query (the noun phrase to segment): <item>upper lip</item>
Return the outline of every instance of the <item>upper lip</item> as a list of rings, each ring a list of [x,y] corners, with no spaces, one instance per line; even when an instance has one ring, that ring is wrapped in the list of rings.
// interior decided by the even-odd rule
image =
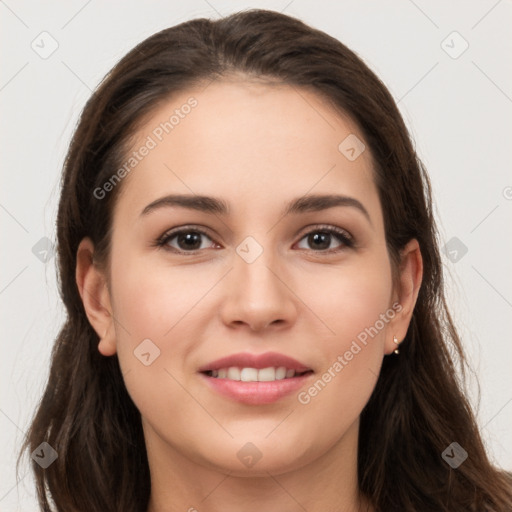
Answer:
[[[233,354],[216,360],[206,364],[199,368],[199,372],[204,372],[232,367],[261,369],[271,367],[285,367],[288,369],[293,369],[297,372],[304,372],[312,369],[293,358],[276,352],[267,352],[261,354],[241,353]]]

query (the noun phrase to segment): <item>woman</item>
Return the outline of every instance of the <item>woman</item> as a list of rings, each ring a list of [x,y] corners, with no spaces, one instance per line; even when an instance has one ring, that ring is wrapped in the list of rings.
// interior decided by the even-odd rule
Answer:
[[[460,340],[447,309],[428,177],[413,148],[406,127],[388,90],[360,59],[340,42],[285,15],[256,9],[214,21],[197,19],[163,31],[142,42],[117,64],[85,106],[66,158],[58,217],[58,246],[61,293],[69,316],[56,341],[49,381],[28,437],[42,510],[77,511],[318,511],[508,511],[512,509],[511,479],[489,463],[472,411],[456,377],[453,353],[464,362]],[[56,452],[50,464],[40,464],[50,448]]]

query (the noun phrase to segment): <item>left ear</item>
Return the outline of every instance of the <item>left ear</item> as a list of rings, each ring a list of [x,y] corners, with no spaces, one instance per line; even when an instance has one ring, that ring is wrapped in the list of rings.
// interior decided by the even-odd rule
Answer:
[[[395,298],[394,303],[398,303],[401,308],[397,307],[395,316],[389,323],[385,345],[385,353],[390,354],[398,347],[393,341],[393,335],[397,338],[400,344],[405,337],[409,326],[417,299],[421,284],[423,275],[423,261],[418,241],[412,238],[401,251],[401,260],[399,268],[398,288],[394,294]]]

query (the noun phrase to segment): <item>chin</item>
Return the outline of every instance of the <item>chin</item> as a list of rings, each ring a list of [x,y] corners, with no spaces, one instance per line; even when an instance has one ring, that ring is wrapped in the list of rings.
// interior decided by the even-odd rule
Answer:
[[[234,446],[227,447],[217,454],[207,453],[204,459],[205,464],[222,473],[228,473],[233,476],[248,477],[268,477],[268,474],[277,475],[296,470],[312,461],[317,457],[310,450],[306,453],[298,451],[297,445],[283,446],[281,442],[276,443],[275,439],[271,440],[262,438],[260,443],[257,439],[254,441],[234,442]],[[275,449],[279,446],[280,450]],[[317,456],[322,455],[318,452]]]

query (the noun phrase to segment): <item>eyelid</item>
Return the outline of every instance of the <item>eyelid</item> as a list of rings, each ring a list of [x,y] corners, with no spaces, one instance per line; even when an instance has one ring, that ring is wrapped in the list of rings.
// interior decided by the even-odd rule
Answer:
[[[180,232],[185,231],[196,231],[209,236],[207,228],[200,225],[191,224],[189,225],[178,226],[169,229],[164,232],[158,239],[163,239],[170,235],[182,233]]]
[[[313,224],[305,227],[298,232],[303,234],[301,234],[301,240],[305,236],[311,233],[324,231],[333,232],[339,235],[341,235],[353,242],[355,241],[354,238],[348,230],[333,225],[327,224]]]

